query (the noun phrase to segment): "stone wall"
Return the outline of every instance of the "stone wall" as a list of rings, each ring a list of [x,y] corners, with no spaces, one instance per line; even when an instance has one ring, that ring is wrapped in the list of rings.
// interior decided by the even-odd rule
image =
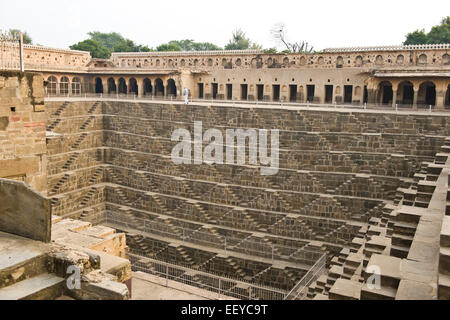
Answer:
[[[34,240],[45,242],[50,242],[51,236],[51,207],[49,199],[42,197],[41,195],[30,189],[22,182],[13,181],[13,180],[0,179],[0,231],[17,235]]]
[[[34,190],[45,193],[47,188],[46,173],[47,168],[46,155],[46,128],[47,116],[44,104],[44,89],[42,76],[38,74],[2,72],[0,76],[0,177],[23,181],[30,185]]]

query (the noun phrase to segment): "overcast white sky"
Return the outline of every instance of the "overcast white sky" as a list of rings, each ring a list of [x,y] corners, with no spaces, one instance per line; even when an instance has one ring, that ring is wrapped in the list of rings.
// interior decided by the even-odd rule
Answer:
[[[381,0],[371,1],[353,0],[327,1],[311,0],[307,1],[293,0],[224,0],[220,1],[206,0],[171,0],[167,1],[121,0],[77,0],[73,1],[59,0],[0,0],[0,29],[18,28],[27,31],[36,43],[53,47],[66,48],[70,45],[87,38],[86,33],[93,30],[105,32],[116,31],[140,44],[155,46],[170,40],[189,39],[212,42],[223,47],[230,38],[233,29],[242,28],[251,39],[267,48],[276,46],[269,33],[275,23],[283,22],[286,26],[290,40],[306,40],[318,49],[330,47],[385,45],[401,44],[408,32],[422,28],[429,29],[440,22],[442,17],[450,14],[450,0]]]

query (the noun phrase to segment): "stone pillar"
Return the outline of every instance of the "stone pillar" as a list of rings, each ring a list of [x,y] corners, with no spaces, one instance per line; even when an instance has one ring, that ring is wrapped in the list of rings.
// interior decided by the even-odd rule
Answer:
[[[318,97],[320,105],[321,103],[322,105],[325,101],[325,86],[323,85],[317,85],[315,91],[316,89],[315,96],[316,97]],[[352,94],[353,96],[353,93]]]
[[[371,104],[375,104],[377,103],[376,99],[377,95],[377,91],[373,89],[368,89],[368,103]]]
[[[417,106],[418,98],[419,88],[417,88],[414,86],[413,88],[414,92],[413,105],[413,109],[416,110],[417,110]]]
[[[135,79],[137,80],[138,90],[138,97],[141,98],[143,97],[144,88],[143,83],[143,79]]]
[[[394,91],[393,89],[393,95],[392,104],[392,108],[396,109],[394,108],[396,108],[397,100],[397,90]]]
[[[445,99],[446,89],[443,83],[438,83],[436,86],[436,109],[441,109],[442,111],[445,107]]]

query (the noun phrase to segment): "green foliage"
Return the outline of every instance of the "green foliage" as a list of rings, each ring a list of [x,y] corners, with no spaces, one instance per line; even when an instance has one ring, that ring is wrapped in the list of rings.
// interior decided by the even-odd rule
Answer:
[[[206,42],[195,42],[189,39],[184,40],[174,40],[167,43],[161,45],[156,48],[157,51],[204,51],[217,50],[221,50],[221,48],[212,43]]]
[[[442,19],[441,24],[433,27],[427,36],[429,45],[430,44],[446,44],[450,43],[450,16],[446,16],[448,17]]]
[[[161,45],[156,48],[156,51],[164,52],[177,51],[182,51],[182,49],[180,45],[176,43],[169,42],[169,43]]]
[[[265,49],[262,51],[266,54],[274,54],[278,53],[278,50],[275,48],[267,48],[269,49]]]
[[[111,51],[105,47],[101,45],[98,41],[90,39],[88,39],[73,45],[69,47],[71,48],[69,49],[76,50],[86,51],[90,52],[92,57],[94,58],[98,58],[105,59],[109,58]]]
[[[427,42],[427,34],[426,34],[424,29],[420,30],[417,30],[411,33],[408,33],[406,40],[404,43],[404,45],[411,45],[426,44]]]
[[[28,33],[26,32],[22,32],[21,30],[17,29],[9,29],[9,32],[13,34],[19,34],[21,31],[23,35],[23,38],[24,44],[33,44],[32,39]]]
[[[407,34],[406,39],[403,45],[431,44],[437,44],[450,43],[450,16],[446,16],[448,17],[443,18],[440,25],[437,25],[432,28],[429,33],[426,33],[424,29],[415,31]]]
[[[69,48],[76,50],[82,50],[91,52],[92,57],[97,58],[102,58],[104,59],[109,58],[112,52],[148,52],[153,50],[147,46],[139,45],[135,44],[132,40],[124,38],[122,35],[116,32],[107,33],[97,32],[99,31],[88,32],[90,39],[88,39],[72,46]]]
[[[249,49],[260,50],[263,48],[261,46],[257,44],[252,42],[241,29],[236,29],[238,30],[233,31],[232,38],[229,42],[225,47],[225,50],[245,50]]]

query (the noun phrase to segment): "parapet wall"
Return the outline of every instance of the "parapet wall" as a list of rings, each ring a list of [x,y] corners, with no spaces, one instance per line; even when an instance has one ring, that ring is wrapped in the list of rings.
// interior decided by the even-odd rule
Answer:
[[[51,238],[51,209],[50,200],[31,190],[27,186],[20,182],[4,179],[0,179],[0,231],[17,235],[30,239],[43,242],[50,242]]]

